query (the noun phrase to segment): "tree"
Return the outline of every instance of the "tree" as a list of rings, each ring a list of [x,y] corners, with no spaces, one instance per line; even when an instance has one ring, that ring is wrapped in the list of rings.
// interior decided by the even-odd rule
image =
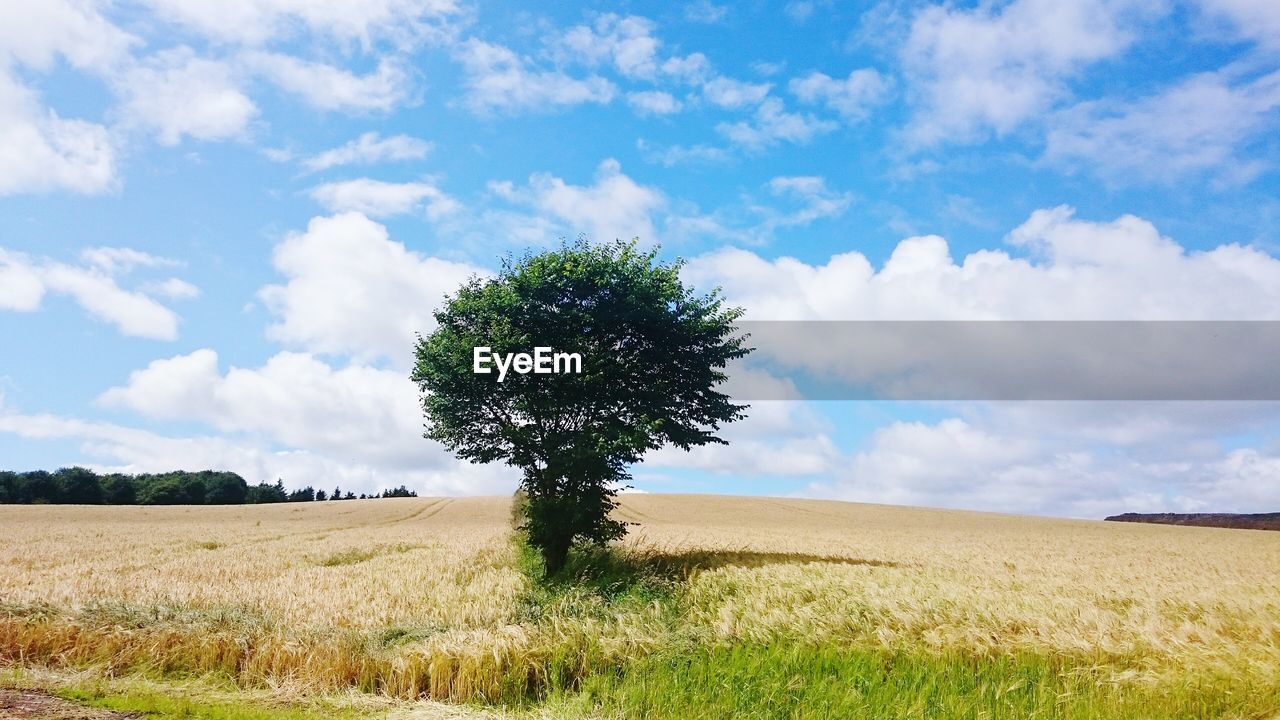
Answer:
[[[255,486],[248,486],[244,503],[251,504],[283,503],[287,501],[287,495],[282,483],[279,479],[275,485],[262,482]]]
[[[116,505],[130,505],[136,503],[136,490],[134,478],[128,475],[120,474],[109,474],[102,479],[102,486],[105,503]]]
[[[530,543],[541,552],[549,575],[563,568],[571,545],[583,542],[602,544],[624,535],[626,525],[608,516],[616,506],[616,493],[629,478],[626,467],[639,461],[644,453],[668,444],[685,449],[725,441],[715,435],[722,424],[743,418],[745,408],[718,391],[727,363],[750,352],[734,325],[742,309],[725,307],[717,292],[699,296],[679,280],[680,262],[664,264],[632,242],[592,245],[582,240],[554,251],[505,261],[496,279],[471,279],[435,313],[438,329],[417,342],[413,374],[429,424],[426,437],[439,441],[462,458],[481,463],[503,461],[522,470],[524,530]],[[475,373],[476,347],[488,347],[493,355],[510,358],[510,353],[534,353],[537,346],[580,356],[580,369],[566,359],[564,373],[521,373],[518,366],[500,379],[498,372]]]
[[[212,505],[244,504],[248,490],[247,483],[241,476],[233,472],[226,471],[222,472],[204,471],[205,481],[205,488],[204,503]]]
[[[144,505],[175,505],[186,504],[190,502],[188,488],[184,487],[182,479],[175,474],[168,474],[159,476],[142,476],[148,479],[143,483],[137,494],[138,503]]]
[[[17,490],[18,502],[38,504],[53,504],[61,502],[57,484],[52,474],[43,470],[28,471],[21,474]]]
[[[93,471],[77,466],[59,469],[53,476],[58,488],[60,498],[60,502],[70,504],[101,504],[103,500],[103,492],[99,477]]]
[[[316,491],[310,485],[303,488],[289,492],[287,497],[289,502],[306,502],[313,501],[317,499]]]

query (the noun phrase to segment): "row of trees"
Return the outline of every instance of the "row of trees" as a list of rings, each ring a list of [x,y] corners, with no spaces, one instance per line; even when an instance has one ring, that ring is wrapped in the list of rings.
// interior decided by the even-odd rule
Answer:
[[[335,488],[331,493],[308,486],[288,491],[282,481],[251,485],[234,472],[208,470],[196,472],[176,471],[167,473],[130,475],[116,473],[101,475],[82,467],[70,467],[51,472],[40,470],[25,472],[0,471],[0,503],[19,504],[198,505],[231,505],[399,497],[416,497],[417,493],[402,486],[376,494],[356,494]]]

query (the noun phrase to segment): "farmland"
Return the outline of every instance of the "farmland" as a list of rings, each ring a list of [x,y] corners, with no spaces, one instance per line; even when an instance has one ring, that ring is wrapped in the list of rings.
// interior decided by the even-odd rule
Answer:
[[[818,501],[666,495],[626,495],[619,516],[635,524],[621,550],[573,559],[574,582],[546,580],[512,533],[509,498],[395,499],[229,507],[0,506],[0,656],[7,664],[159,678],[213,677],[249,692],[268,687],[295,699],[355,692],[406,702],[421,697],[517,713],[610,717],[826,717],[1271,717],[1280,711],[1280,533],[1075,521]]]

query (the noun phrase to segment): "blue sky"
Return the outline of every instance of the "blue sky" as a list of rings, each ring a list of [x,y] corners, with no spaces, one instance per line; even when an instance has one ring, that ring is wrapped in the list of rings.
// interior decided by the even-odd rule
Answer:
[[[438,298],[470,274],[491,271],[504,253],[554,245],[562,237],[639,237],[689,261],[686,277],[701,288],[719,285],[755,319],[1276,319],[1280,305],[1280,7],[1268,0],[1019,0],[990,3],[567,3],[532,11],[442,0],[306,3],[282,0],[0,3],[0,457],[14,469],[80,464],[133,471],[225,466],[253,478],[365,490],[405,483],[427,493],[506,493],[514,477],[504,468],[465,466],[424,439],[407,368],[414,330],[427,331]],[[1279,414],[1269,403],[1036,404],[772,403],[732,430],[729,448],[656,453],[634,472],[641,490],[788,494],[1080,516],[1135,510],[1273,510],[1280,502]]]

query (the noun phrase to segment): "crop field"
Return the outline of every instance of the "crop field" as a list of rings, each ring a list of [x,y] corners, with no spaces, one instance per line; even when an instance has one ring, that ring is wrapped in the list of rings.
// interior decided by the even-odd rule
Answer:
[[[0,518],[0,660],[12,667],[74,669],[104,677],[215,678],[246,691],[268,687],[300,698],[355,692],[403,701],[429,697],[486,712],[574,717],[1203,717],[1268,718],[1280,716],[1280,533],[1061,520],[819,501],[667,495],[626,495],[618,516],[635,524],[621,548],[572,558],[573,582],[543,578],[513,531],[508,498],[396,499],[221,507],[3,506]]]

